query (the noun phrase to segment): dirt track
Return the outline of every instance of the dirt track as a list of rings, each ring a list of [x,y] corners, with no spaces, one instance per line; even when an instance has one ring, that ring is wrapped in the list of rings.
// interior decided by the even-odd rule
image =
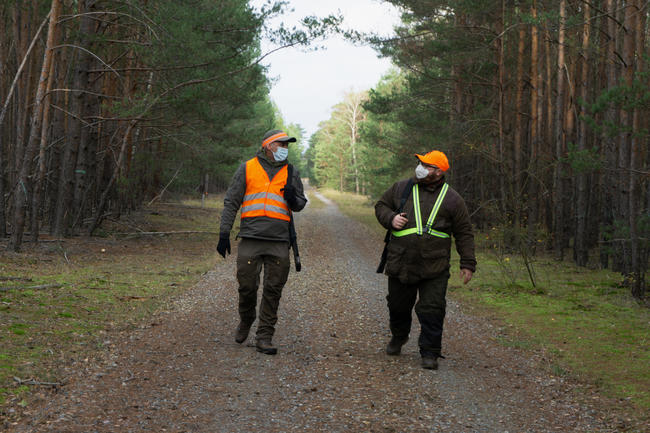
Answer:
[[[356,223],[342,216],[332,203],[324,207],[308,207],[296,217],[304,271],[291,274],[282,299],[275,340],[280,352],[275,356],[259,354],[248,342],[238,346],[232,337],[237,321],[234,255],[223,261],[219,256],[215,268],[199,284],[144,327],[112,344],[108,360],[100,365],[81,367],[62,390],[28,420],[10,430],[17,432],[284,432],[288,431],[381,432],[609,432],[617,429],[604,424],[605,414],[596,407],[588,407],[575,392],[575,385],[544,372],[543,354],[522,353],[495,343],[501,328],[467,313],[454,301],[449,302],[441,366],[438,372],[420,369],[416,341],[419,330],[414,319],[414,334],[399,357],[387,357],[383,351],[389,336],[385,298],[385,277],[374,272],[382,241]],[[450,284],[459,284],[455,269]]]

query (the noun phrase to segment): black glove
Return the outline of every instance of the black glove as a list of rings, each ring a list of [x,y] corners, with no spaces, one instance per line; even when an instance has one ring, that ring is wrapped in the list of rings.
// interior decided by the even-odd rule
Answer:
[[[284,198],[290,206],[291,207],[295,207],[296,203],[297,203],[296,190],[292,185],[288,184],[281,190],[284,192]]]
[[[225,236],[227,237],[220,237],[219,240],[217,247],[217,251],[224,259],[226,256],[226,251],[229,255],[231,253],[231,249],[229,237]]]

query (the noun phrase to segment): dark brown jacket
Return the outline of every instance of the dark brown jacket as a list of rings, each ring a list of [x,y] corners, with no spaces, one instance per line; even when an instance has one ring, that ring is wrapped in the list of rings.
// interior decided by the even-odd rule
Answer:
[[[398,278],[404,283],[414,283],[422,279],[432,278],[449,269],[450,265],[451,238],[442,238],[426,234],[421,235],[412,234],[400,237],[390,237],[385,273],[389,276]],[[449,187],[433,225],[433,229],[453,236],[460,259],[460,268],[466,268],[474,272],[476,268],[476,263],[473,231],[465,202],[455,190]],[[384,193],[375,206],[375,214],[380,224],[387,229],[392,229],[391,222],[397,212],[403,192],[408,182],[408,178],[396,183]],[[444,177],[433,185],[419,184],[420,206],[423,226],[425,226],[441,188],[445,181]],[[403,229],[416,227],[416,223],[412,192],[405,203],[403,210],[409,220]]]

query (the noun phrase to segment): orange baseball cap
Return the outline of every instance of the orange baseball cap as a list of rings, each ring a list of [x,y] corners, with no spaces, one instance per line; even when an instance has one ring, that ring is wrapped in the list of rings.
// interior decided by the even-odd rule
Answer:
[[[433,165],[439,168],[444,172],[445,172],[450,168],[447,156],[441,151],[434,150],[424,155],[416,154],[415,155],[420,161],[426,164]]]

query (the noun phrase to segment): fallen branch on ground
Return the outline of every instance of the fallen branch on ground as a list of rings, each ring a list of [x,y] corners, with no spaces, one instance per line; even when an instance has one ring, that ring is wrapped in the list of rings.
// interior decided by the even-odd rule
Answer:
[[[20,385],[24,385],[45,386],[52,387],[56,388],[64,385],[62,383],[54,382],[42,382],[36,381],[32,379],[24,380],[17,377],[14,377],[14,381],[18,383]]]
[[[149,235],[164,235],[187,234],[207,234],[218,235],[218,232],[206,231],[174,231],[170,232],[144,232],[122,233],[114,233],[114,235],[119,236],[128,236]]]
[[[0,287],[0,291],[21,290],[39,290],[51,288],[59,288],[63,286],[59,284],[48,284],[46,285],[27,286],[5,287]]]
[[[32,280],[31,278],[19,277],[4,276],[0,276],[0,281],[20,281],[31,282]]]

